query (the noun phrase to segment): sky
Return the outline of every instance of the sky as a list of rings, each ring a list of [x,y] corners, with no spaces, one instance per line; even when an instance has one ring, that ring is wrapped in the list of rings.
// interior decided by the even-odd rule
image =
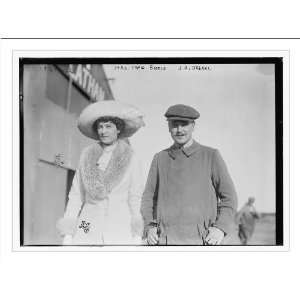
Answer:
[[[180,103],[192,106],[200,112],[200,117],[197,121],[193,136],[199,143],[219,150],[227,166],[236,188],[240,208],[246,201],[250,195],[256,198],[255,207],[262,212],[275,212],[275,86],[274,65],[270,64],[259,65],[251,64],[169,65],[148,65],[104,65],[105,72],[110,81],[115,100],[133,104],[143,112],[146,126],[140,129],[130,140],[131,144],[141,160],[146,178],[154,154],[170,146],[172,142],[164,115],[169,106]]]

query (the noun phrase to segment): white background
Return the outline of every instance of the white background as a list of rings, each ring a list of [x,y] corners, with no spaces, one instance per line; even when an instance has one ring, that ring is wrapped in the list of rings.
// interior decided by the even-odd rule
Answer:
[[[298,282],[300,245],[298,229],[300,225],[296,215],[299,210],[299,193],[297,175],[299,168],[299,159],[295,154],[300,152],[296,129],[299,125],[299,115],[300,40],[246,40],[150,41],[51,41],[2,41],[1,80],[1,165],[0,269],[0,288],[1,299],[99,299],[172,299],[269,299],[296,298],[299,293]],[[11,87],[11,65],[10,56],[4,51],[6,47],[26,49],[102,49],[201,49],[236,49],[283,50],[290,49],[290,119],[291,125],[290,156],[291,162],[286,175],[291,174],[290,187],[290,252],[141,252],[81,252],[12,252],[12,225],[11,210],[12,206]],[[119,9],[109,13],[106,7],[102,6],[95,10],[91,9],[87,18],[83,21],[84,7],[94,7],[87,4],[77,6],[77,15],[67,11],[58,18],[62,7],[51,1],[43,14],[34,10],[33,17],[24,13],[24,9],[36,1],[26,1],[18,7],[13,5],[8,12],[4,9],[1,15],[9,27],[1,26],[2,36],[51,36],[50,32],[57,21],[56,36],[84,36],[83,24],[89,24],[89,36],[127,36],[125,29],[132,29],[131,36],[155,36],[262,36],[295,36],[297,32],[298,11],[286,3],[279,5],[254,1],[248,6],[243,2],[238,2],[230,16],[226,12],[226,8],[234,1],[228,1],[218,5],[214,2],[211,7],[200,6],[192,10],[190,5],[186,5],[187,11],[173,3],[177,2],[156,5],[152,1],[148,8],[143,2],[134,2],[136,9],[142,5],[143,10],[139,14],[133,9],[127,19],[128,23],[123,22],[124,12],[122,6],[133,3],[124,2],[119,5]],[[86,21],[102,19],[106,23],[106,27],[92,23]],[[145,19],[151,21],[147,27],[140,26],[140,21]],[[178,21],[170,26],[174,32],[167,30],[167,25],[172,21]],[[190,25],[189,30],[182,28],[183,23]],[[126,27],[121,34],[117,34],[122,26]],[[289,182],[284,187],[289,195]],[[201,28],[207,28],[206,34],[201,33]],[[100,32],[102,28],[106,28],[106,34]],[[42,3],[36,2],[37,9]],[[230,30],[231,34],[225,34],[226,30]],[[110,2],[113,8],[116,3]],[[222,27],[224,33],[219,33]],[[70,28],[74,29],[70,35]],[[29,35],[27,29],[31,30]]]

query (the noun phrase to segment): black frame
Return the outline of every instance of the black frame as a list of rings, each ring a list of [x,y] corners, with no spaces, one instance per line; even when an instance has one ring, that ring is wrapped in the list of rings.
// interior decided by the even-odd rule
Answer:
[[[23,103],[23,69],[26,64],[49,64],[53,65],[60,64],[274,64],[275,66],[275,147],[276,169],[276,245],[262,245],[265,246],[284,246],[284,226],[283,221],[284,209],[283,200],[284,202],[283,191],[283,57],[127,57],[105,58],[80,58],[76,57],[70,58],[24,58],[19,59],[19,109],[20,122],[19,126],[20,132],[20,213],[20,246],[24,246],[24,184],[23,180],[24,176],[24,136]],[[230,245],[221,245],[224,246],[232,246]]]

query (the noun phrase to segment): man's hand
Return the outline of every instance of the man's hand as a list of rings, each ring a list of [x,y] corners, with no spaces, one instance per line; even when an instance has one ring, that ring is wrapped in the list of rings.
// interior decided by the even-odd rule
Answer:
[[[148,229],[147,236],[147,241],[149,245],[156,245],[158,242],[158,238],[157,227],[151,227]]]
[[[208,245],[220,245],[225,235],[223,231],[216,227],[209,227],[209,232],[205,239],[205,241],[207,244]]]

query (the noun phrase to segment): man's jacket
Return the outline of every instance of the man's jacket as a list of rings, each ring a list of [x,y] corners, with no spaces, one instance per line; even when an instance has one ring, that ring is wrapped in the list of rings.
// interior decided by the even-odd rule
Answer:
[[[146,226],[155,220],[159,225],[160,233],[160,244],[175,245],[200,245],[202,244],[210,226],[215,226],[222,230],[226,234],[230,229],[233,224],[237,205],[237,198],[234,186],[223,160],[220,155],[218,150],[201,145],[194,141],[190,147],[178,149],[174,146],[160,152],[155,155],[151,165],[145,190],[143,196],[141,210]]]

